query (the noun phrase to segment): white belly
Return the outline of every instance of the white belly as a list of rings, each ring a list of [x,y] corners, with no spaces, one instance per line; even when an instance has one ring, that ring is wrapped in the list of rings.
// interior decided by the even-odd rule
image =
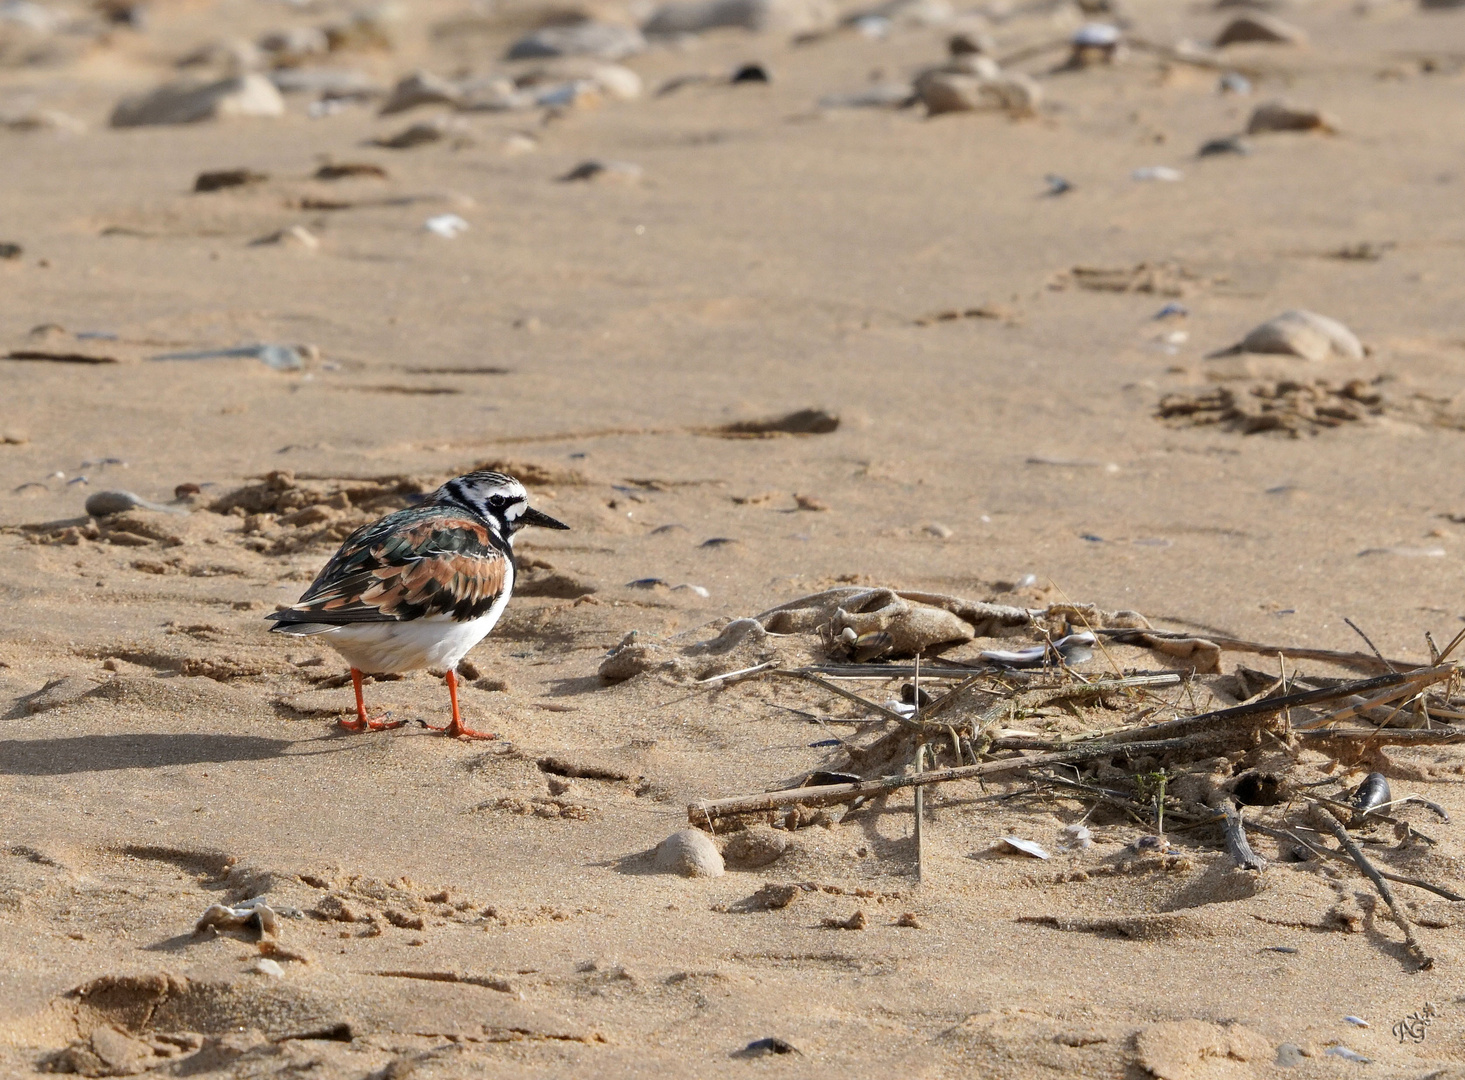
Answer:
[[[512,570],[503,592],[484,616],[468,622],[454,621],[449,615],[436,615],[409,621],[349,624],[321,633],[318,638],[335,648],[352,667],[369,674],[391,674],[427,668],[438,670],[451,669],[494,628],[509,600],[512,584]]]

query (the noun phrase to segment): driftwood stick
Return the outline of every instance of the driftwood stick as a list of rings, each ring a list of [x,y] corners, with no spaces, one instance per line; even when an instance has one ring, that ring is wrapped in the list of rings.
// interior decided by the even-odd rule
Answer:
[[[1367,653],[1276,646],[1202,632],[1185,632],[1150,629],[1115,628],[1095,628],[1095,633],[1115,640],[1122,644],[1130,643],[1138,644],[1138,637],[1146,636],[1157,639],[1178,639],[1201,638],[1214,644],[1224,651],[1236,651],[1271,656],[1280,654],[1290,659],[1312,659],[1375,670],[1383,669],[1386,662],[1403,671],[1415,669],[1418,665],[1412,662],[1395,660],[1381,663],[1379,658]]]
[[[1433,968],[1434,961],[1425,951],[1415,934],[1413,925],[1398,904],[1386,880],[1367,858],[1348,833],[1345,827],[1323,807],[1318,806],[1313,808],[1312,817],[1318,826],[1331,832],[1361,871],[1368,877],[1389,908],[1393,918],[1404,934],[1406,945],[1410,952],[1419,962],[1421,971]]]
[[[1389,688],[1377,685],[1366,689],[1384,689],[1383,693],[1367,697],[1340,710],[1293,725],[1296,730],[1315,729],[1327,724],[1361,715],[1369,710],[1393,701],[1407,694],[1417,694],[1429,685],[1449,678],[1454,672],[1454,665],[1443,665],[1400,674],[1400,682]],[[1361,693],[1358,684],[1354,684],[1353,694],[1341,695],[1348,696]],[[1344,687],[1333,687],[1334,692]],[[1368,680],[1376,684],[1379,680]]]
[[[1268,865],[1265,859],[1255,853],[1251,847],[1246,834],[1242,816],[1234,799],[1227,798],[1221,801],[1218,806],[1224,816],[1224,830],[1226,847],[1233,860],[1240,869],[1260,871],[1266,870]]]
[[[1349,728],[1296,732],[1297,736],[1304,745],[1311,746],[1332,742],[1345,743],[1357,740],[1364,741],[1374,746],[1394,745],[1415,746],[1433,746],[1457,744],[1465,741],[1465,731],[1379,728]]]
[[[802,679],[812,683],[830,692],[856,702],[887,719],[892,720],[917,731],[921,730],[921,726],[910,719],[896,712],[832,683],[816,674],[794,670],[776,669],[773,674]]]
[[[1353,861],[1345,854],[1323,847],[1315,846],[1289,830],[1273,828],[1252,822],[1250,828],[1277,839],[1288,839],[1298,844],[1315,855],[1349,864]],[[1379,875],[1389,881],[1412,886],[1433,893],[1451,901],[1465,901],[1465,897],[1450,890],[1419,879],[1396,874],[1388,871],[1379,870]]]
[[[715,800],[701,799],[688,805],[688,819],[695,825],[709,819],[730,814],[762,812],[790,805],[825,806],[883,794],[903,788],[993,775],[1037,766],[1078,763],[1121,752],[1138,755],[1195,747],[1192,739],[1173,739],[1112,746],[1087,746],[1055,753],[1010,758],[925,772],[918,776],[910,774],[848,783],[797,788]]]

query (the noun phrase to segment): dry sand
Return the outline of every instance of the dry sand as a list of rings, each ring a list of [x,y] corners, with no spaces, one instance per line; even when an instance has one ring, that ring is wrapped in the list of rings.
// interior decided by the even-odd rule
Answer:
[[[105,121],[117,98],[172,78],[174,61],[202,44],[342,18],[344,6],[157,0],[144,31],[30,33],[1,25],[0,114],[60,109],[85,132],[0,130],[0,238],[24,249],[0,264],[0,346],[109,355],[119,364],[0,360],[0,665],[0,1072],[23,1077],[73,1043],[80,1068],[224,1076],[992,1076],[1235,1077],[1271,1074],[1279,1043],[1306,1050],[1294,1075],[1446,1076],[1465,1068],[1465,957],[1447,903],[1428,900],[1435,971],[1416,973],[1361,877],[1291,863],[1244,875],[1213,844],[1176,834],[1183,857],[1148,871],[1057,883],[1070,870],[1125,866],[1138,824],[1095,820],[1095,847],[1041,864],[994,850],[1006,833],[1048,845],[1087,808],[1071,800],[980,801],[1008,785],[950,784],[929,796],[927,879],[914,880],[909,794],[839,826],[801,828],[779,862],[709,880],[653,874],[643,853],[684,824],[690,799],[750,793],[842,758],[781,704],[847,715],[819,690],[753,682],[712,695],[654,671],[612,687],[596,675],[603,654],[627,633],[708,639],[719,624],[843,580],[1139,610],[1162,624],[1316,647],[1355,649],[1351,615],[1387,655],[1424,660],[1423,632],[1450,639],[1461,616],[1465,313],[1465,12],[1324,0],[1283,9],[1310,45],[1232,47],[1220,63],[1253,73],[1250,98],[1217,94],[1217,72],[1135,51],[1123,63],[1049,76],[1062,50],[1016,65],[1041,77],[1047,103],[1038,118],[815,107],[818,99],[942,62],[947,29],[897,27],[882,41],[844,30],[808,44],[726,30],[628,58],[649,92],[593,109],[460,114],[448,139],[400,152],[368,145],[442,109],[377,118],[370,102],[315,120],[293,94],[284,117],[112,131]],[[500,732],[496,743],[451,743],[419,728],[348,736],[332,725],[350,699],[333,652],[267,634],[262,614],[295,598],[332,550],[333,540],[205,508],[260,475],[439,480],[485,460],[526,466],[536,502],[575,531],[525,536],[520,552],[596,590],[590,600],[522,595],[470,662],[507,689],[464,691],[468,723]],[[1159,399],[1267,380],[1378,378],[1379,414],[1295,438],[1157,420]],[[386,85],[412,70],[485,73],[541,11],[425,0],[405,6],[394,50],[330,56]],[[1363,361],[1204,357],[1290,307],[1340,318],[1371,347]],[[190,936],[206,905],[261,893],[320,916],[284,921],[282,978],[257,973],[248,935]],[[1250,156],[1194,157],[1202,141],[1241,131],[1254,104],[1281,96],[1326,110],[1339,133],[1257,135]],[[1211,40],[1232,12],[1138,0],[1132,30],[1146,41]],[[205,485],[186,516],[141,512],[100,532],[81,511],[87,493],[119,487],[165,503],[181,483]],[[841,417],[829,435],[727,440],[704,429],[812,406]],[[1076,10],[1038,4],[992,22],[1000,56],[1071,32]],[[313,344],[303,372],[276,372],[253,359],[153,362],[147,356],[257,342]],[[1465,815],[1450,753],[1396,752],[1410,789]],[[395,715],[443,722],[443,683],[425,673],[367,687]],[[1465,877],[1458,827],[1435,824],[1438,845],[1399,864],[1458,890]],[[1164,265],[1159,293],[1084,289],[1072,269]],[[703,82],[657,98],[665,80],[754,60],[771,70],[770,85]],[[1129,936],[1016,921],[1023,916],[1140,917]],[[555,181],[591,157],[638,164],[639,180]],[[779,911],[737,912],[764,884],[822,885]],[[196,173],[246,166],[270,180],[195,195]],[[388,178],[310,179],[325,159],[380,164]],[[560,778],[537,764],[549,754],[626,779]],[[316,251],[250,242],[298,224],[321,240]],[[1430,1004],[1439,1014],[1418,1043],[1390,1027]],[[799,1051],[748,1061],[735,1053],[769,1036]],[[445,212],[470,225],[451,241],[423,228]],[[1183,170],[1178,184],[1130,179],[1155,164]],[[381,972],[465,973],[477,982],[430,982]],[[1323,1053],[1337,1043],[1375,1060],[1366,1067]],[[824,928],[862,908],[863,932]],[[626,587],[646,577],[707,590]],[[985,306],[1004,317],[930,318]],[[1381,258],[1332,257],[1367,242]],[[1045,197],[1047,172],[1075,189]],[[1189,317],[1155,322],[1170,299]],[[527,130],[537,150],[505,152]]]

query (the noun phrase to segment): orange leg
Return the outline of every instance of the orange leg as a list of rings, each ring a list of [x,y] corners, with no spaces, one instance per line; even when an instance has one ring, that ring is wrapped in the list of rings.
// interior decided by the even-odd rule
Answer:
[[[458,737],[472,739],[497,739],[497,734],[477,731],[466,728],[462,722],[458,700],[456,671],[450,668],[444,676],[449,690],[452,708],[452,719],[450,724],[443,728],[432,728],[450,737]]]
[[[405,721],[385,722],[369,718],[366,711],[363,693],[362,671],[352,667],[351,674],[355,695],[358,719],[354,722],[343,720],[339,721],[340,726],[349,731],[355,732],[388,730],[402,726]]]

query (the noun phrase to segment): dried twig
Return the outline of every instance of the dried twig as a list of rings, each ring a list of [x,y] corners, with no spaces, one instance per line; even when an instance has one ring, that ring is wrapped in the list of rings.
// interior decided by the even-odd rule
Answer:
[[[1119,746],[1102,745],[1081,747],[1060,752],[1004,759],[925,772],[918,776],[911,774],[840,784],[804,787],[715,800],[702,799],[688,805],[688,819],[695,824],[701,824],[712,818],[733,814],[761,812],[789,805],[825,806],[888,793],[903,788],[999,774],[1038,766],[1078,763],[1118,753],[1136,756],[1195,747],[1193,739],[1184,738],[1149,742],[1130,743]]]
[[[1234,799],[1227,798],[1221,801],[1218,807],[1224,815],[1224,831],[1227,850],[1238,867],[1246,870],[1265,871],[1268,865],[1265,859],[1255,853],[1251,847],[1246,834],[1241,814]]]
[[[1406,946],[1419,962],[1421,970],[1429,970],[1435,962],[1424,950],[1415,933],[1413,925],[1398,904],[1386,880],[1367,858],[1341,823],[1325,809],[1319,806],[1314,808],[1312,815],[1316,823],[1332,833],[1358,867],[1371,881],[1389,908],[1394,920],[1404,934]]]
[[[1253,822],[1249,826],[1254,830],[1277,839],[1288,839],[1296,843],[1314,855],[1346,863],[1353,862],[1346,854],[1311,844],[1290,830],[1274,828]],[[1403,876],[1388,871],[1378,870],[1380,876],[1395,883],[1406,884],[1433,893],[1451,901],[1465,901],[1465,897],[1452,891],[1420,879]]]

